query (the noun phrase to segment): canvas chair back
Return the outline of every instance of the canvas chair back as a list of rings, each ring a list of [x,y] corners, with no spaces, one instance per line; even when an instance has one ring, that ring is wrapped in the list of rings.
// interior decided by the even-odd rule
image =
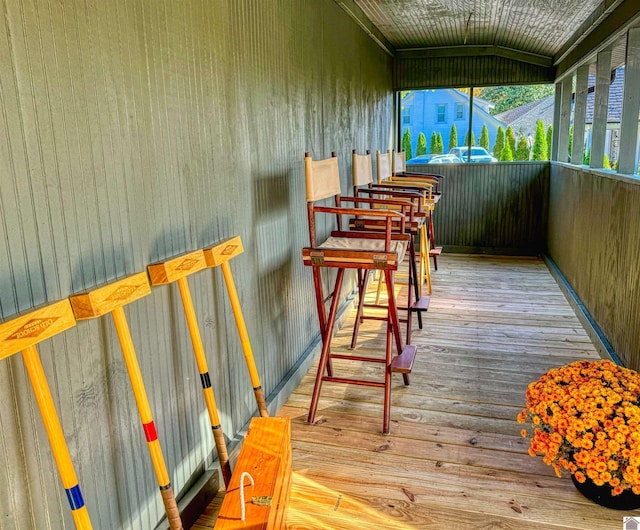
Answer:
[[[393,151],[392,160],[392,175],[396,175],[400,173],[404,173],[406,170],[406,154],[404,151],[398,152]]]
[[[340,181],[338,161],[337,157],[314,161],[310,156],[305,156],[306,202],[314,202],[334,196],[340,195]]]
[[[369,186],[373,181],[372,164],[370,152],[365,155],[358,155],[354,150],[352,154],[352,181],[354,188],[362,186]]]

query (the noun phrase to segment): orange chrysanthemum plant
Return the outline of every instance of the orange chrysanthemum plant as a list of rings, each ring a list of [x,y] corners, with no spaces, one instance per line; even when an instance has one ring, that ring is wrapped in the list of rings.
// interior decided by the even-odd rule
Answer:
[[[580,361],[548,371],[537,381],[530,384],[526,393],[526,408],[519,413],[517,419],[519,423],[531,423],[531,430],[523,429],[521,433],[523,437],[531,436],[529,451],[530,456],[542,455],[545,463],[553,467],[557,475],[561,476],[562,469],[568,470],[578,482],[584,483],[588,476],[596,486],[610,485],[614,497],[629,489],[640,495],[640,375],[635,371],[621,367],[608,360],[595,361]]]

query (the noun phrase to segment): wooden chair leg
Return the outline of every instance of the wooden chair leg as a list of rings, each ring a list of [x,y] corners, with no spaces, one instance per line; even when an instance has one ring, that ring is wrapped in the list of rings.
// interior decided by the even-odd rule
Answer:
[[[319,319],[320,328],[323,345],[326,341],[324,331],[326,327],[326,312],[324,302],[324,297],[319,267],[313,267],[313,275],[317,306],[317,311]],[[327,362],[327,374],[331,377],[333,371],[332,370],[331,359],[329,358]]]
[[[386,361],[385,368],[384,401],[383,424],[383,434],[389,434],[390,430],[390,418],[391,396],[391,384],[392,374],[391,370],[392,350],[393,336],[391,323],[388,319],[387,323],[386,334]]]
[[[421,281],[425,281],[423,280],[426,279],[427,285],[427,291],[428,295],[432,295],[432,288],[430,272],[429,253],[430,249],[429,240],[427,234],[427,227],[423,225],[420,232],[420,250],[423,255],[421,261],[421,265],[424,269],[424,276],[421,275]]]
[[[399,321],[395,297],[394,288],[393,271],[385,270],[384,273],[385,283],[388,294],[388,306],[389,316],[391,323],[396,344],[398,354],[401,354],[403,349],[400,333]]]
[[[430,212],[429,215],[429,232],[430,248],[434,248],[436,247],[434,230],[432,214],[434,212]],[[437,263],[437,256],[433,254],[434,270],[436,271],[438,270]]]
[[[420,290],[418,285],[420,281],[417,270],[415,246],[414,241],[410,241],[410,257],[409,291],[413,286],[413,293],[416,301],[420,300]],[[418,329],[423,329],[422,315],[421,311],[417,311]],[[411,343],[411,326],[407,325],[407,343]],[[408,309],[408,320],[410,322],[412,302],[409,298]]]
[[[370,270],[361,271],[359,268],[358,273],[358,284],[359,296],[358,307],[355,319],[354,327],[352,336],[351,347],[353,350],[356,346],[359,329],[362,319],[366,291]]]
[[[330,353],[330,344],[336,317],[339,300],[339,294],[341,290],[344,273],[344,269],[338,268],[335,286],[326,327],[323,332],[324,339],[314,388],[308,418],[308,422],[313,423],[314,421],[324,374],[328,364]],[[322,292],[316,288],[316,296],[322,301]],[[314,277],[315,271],[318,267],[314,267]]]

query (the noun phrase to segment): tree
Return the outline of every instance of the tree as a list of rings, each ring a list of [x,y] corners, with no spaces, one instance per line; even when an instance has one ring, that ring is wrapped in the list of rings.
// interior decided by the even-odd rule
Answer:
[[[432,131],[432,133],[430,141],[429,152],[432,154],[437,154],[437,136],[435,131]]]
[[[516,139],[515,134],[511,126],[508,126],[506,130],[505,137],[512,153],[512,154],[515,153],[516,149]]]
[[[547,149],[547,160],[551,159],[552,140],[553,134],[553,126],[549,124],[546,135]]]
[[[438,152],[439,154],[443,154],[444,147],[443,144],[443,140],[442,136],[440,132],[438,132],[437,135],[437,144]]]
[[[493,153],[496,158],[500,158],[502,150],[504,146],[504,130],[500,125],[497,130],[496,137],[496,142],[493,149]]]
[[[411,141],[411,137],[409,128],[405,128],[405,130],[402,139],[402,148],[405,153],[406,160],[413,158],[412,151]]]
[[[500,154],[499,160],[502,161],[513,161],[513,153],[511,149],[510,144],[508,141],[506,141],[502,150]]]
[[[548,147],[544,127],[544,125],[541,119],[536,122],[536,129],[533,148],[532,153],[532,160],[549,160]]]
[[[416,156],[422,155],[426,154],[427,150],[427,146],[426,137],[423,132],[420,132],[419,135],[417,143],[416,152]]]
[[[466,135],[465,133],[464,146],[468,146],[469,144],[469,136],[468,129]],[[475,145],[475,137],[473,131],[471,133],[471,144],[474,145]]]
[[[489,151],[489,139],[488,130],[486,124],[483,124],[483,125],[479,142],[479,146],[483,147],[484,148],[488,151]]]
[[[521,136],[517,144],[517,148],[514,156],[515,160],[529,161],[530,150],[527,143],[527,139],[523,136]]]
[[[448,152],[453,148],[458,146],[457,130],[455,124],[452,124],[449,137],[447,152]]]
[[[573,125],[571,125],[569,131],[568,151],[569,159],[569,161],[572,153],[573,139],[573,132],[574,128]]]
[[[544,98],[554,93],[554,85],[527,85],[523,86],[502,86],[485,88],[474,90],[474,95],[494,103],[495,107],[490,111],[493,115],[501,113],[513,108]]]
[[[612,169],[609,159],[607,154],[605,152],[603,159],[603,169]],[[587,150],[584,155],[583,160],[583,164],[585,165],[589,165],[590,163],[590,150]]]

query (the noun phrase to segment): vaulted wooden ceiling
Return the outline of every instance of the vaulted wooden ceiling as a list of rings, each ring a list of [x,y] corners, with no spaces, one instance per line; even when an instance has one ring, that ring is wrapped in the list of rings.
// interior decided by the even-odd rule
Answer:
[[[428,51],[430,55],[500,55],[521,61],[549,67],[556,66],[569,57],[574,63],[578,52],[613,42],[614,31],[622,30],[640,19],[640,0],[335,0],[350,14],[395,57],[410,57]]]

